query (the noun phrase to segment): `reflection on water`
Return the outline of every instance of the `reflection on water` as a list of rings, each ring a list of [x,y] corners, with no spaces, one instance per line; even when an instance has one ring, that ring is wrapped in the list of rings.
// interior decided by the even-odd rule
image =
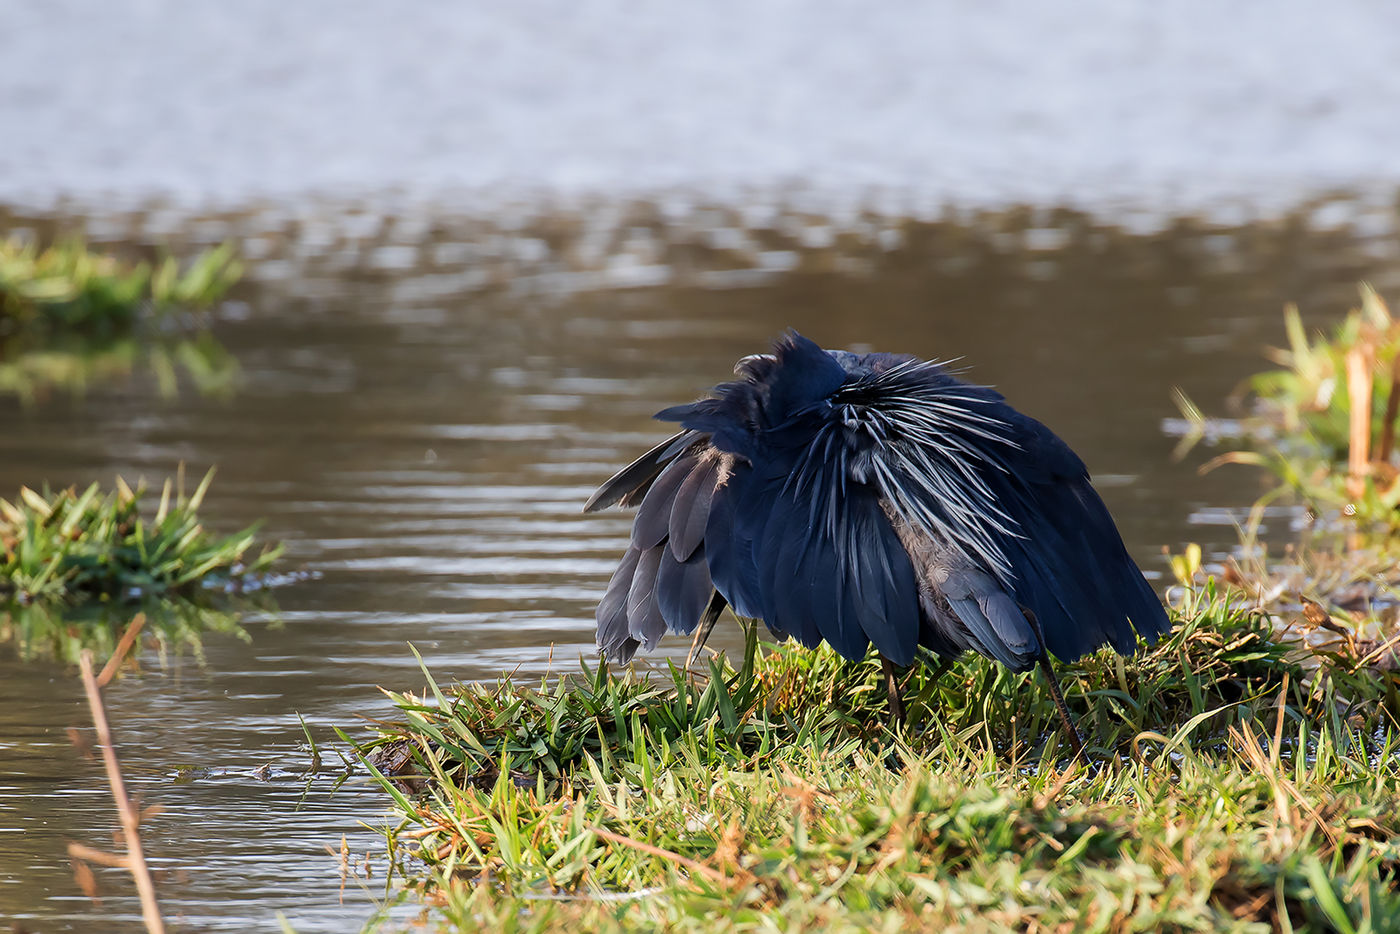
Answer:
[[[13,396],[26,405],[40,404],[59,394],[79,397],[92,388],[129,380],[137,376],[153,381],[161,396],[174,397],[183,383],[200,392],[216,396],[230,393],[237,371],[236,362],[222,347],[206,336],[195,338],[170,339],[166,338],[107,340],[69,340],[47,341],[42,344],[0,350],[0,397]]]
[[[1400,287],[1394,233],[1315,228],[1307,212],[1263,226],[1224,227],[1188,220],[1140,234],[1071,211],[1015,210],[942,221],[692,208],[673,218],[660,206],[620,204],[603,211],[482,221],[449,216],[377,217],[352,208],[298,216],[254,211],[182,220],[164,233],[176,246],[235,236],[252,258],[249,281],[215,321],[215,334],[240,363],[241,387],[230,399],[161,398],[152,386],[131,383],[0,415],[0,490],[46,482],[56,485],[220,467],[203,512],[223,532],[266,516],[265,537],[287,541],[287,562],[321,575],[278,591],[281,629],[251,621],[252,642],[210,637],[203,666],[176,657],[112,686],[108,704],[135,794],[166,809],[147,828],[146,848],[172,877],[161,886],[168,912],[194,930],[268,929],[282,910],[301,932],[353,929],[369,912],[369,896],[350,885],[341,904],[337,856],[342,833],[356,855],[378,846],[358,824],[381,808],[379,793],[352,783],[329,797],[330,779],[304,786],[287,775],[306,765],[299,711],[317,736],[388,710],[375,685],[416,690],[422,680],[407,644],[416,645],[442,680],[541,673],[592,652],[593,608],[629,531],[626,513],[581,516],[581,505],[599,480],[666,433],[649,414],[697,395],[788,325],[829,346],[860,346],[966,359],[972,374],[1063,435],[1088,462],[1132,552],[1151,574],[1164,570],[1158,549],[1192,540],[1220,549],[1234,540],[1228,525],[1192,523],[1253,500],[1261,480],[1243,469],[1196,477],[1193,464],[1172,464],[1159,421],[1175,414],[1168,391],[1176,384],[1207,405],[1261,366],[1260,347],[1281,340],[1281,306],[1292,299],[1322,322],[1353,302],[1357,278]],[[44,931],[135,928],[140,915],[125,881],[107,875],[100,909],[78,894],[63,852],[67,839],[93,840],[116,823],[98,765],[83,760],[63,731],[88,722],[75,678],[56,667],[7,661],[0,662],[0,912]],[[148,245],[149,213],[93,218],[93,239]],[[5,223],[44,232],[81,221],[7,217]]]
[[[138,614],[144,617],[140,631],[145,646],[161,655],[188,653],[200,657],[206,635],[250,639],[240,621],[247,616],[275,612],[269,599],[210,600],[208,595],[195,595],[195,599],[179,596],[128,603],[95,602],[72,606],[46,601],[26,604],[15,601],[0,604],[0,643],[13,643],[13,651],[23,662],[38,659],[76,664],[83,649],[90,649],[98,660],[109,659],[126,629]]]

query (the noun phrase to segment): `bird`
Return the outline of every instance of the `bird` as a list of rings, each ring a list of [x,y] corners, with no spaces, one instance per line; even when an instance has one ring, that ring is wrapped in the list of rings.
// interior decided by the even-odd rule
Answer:
[[[1139,635],[1151,644],[1171,628],[1163,605],[1130,555],[1082,460],[1051,429],[1011,407],[995,389],[963,380],[950,363],[902,354],[827,350],[791,329],[774,341],[771,352],[745,356],[734,365],[734,379],[718,384],[700,400],[663,409],[654,418],[679,424],[679,430],[606,480],[583,506],[586,513],[612,506],[637,507],[627,548],[596,609],[597,645],[604,659],[626,664],[638,650],[652,651],[666,632],[693,636],[692,658],[727,606],[738,617],[762,621],[776,638],[790,637],[810,649],[825,643],[847,660],[864,659],[873,643],[881,659],[893,718],[903,720],[895,673],[923,656],[944,664],[973,651],[1020,673],[1040,667],[1076,758],[1084,752],[1050,658],[1071,662],[1107,644],[1123,656],[1134,653]]]

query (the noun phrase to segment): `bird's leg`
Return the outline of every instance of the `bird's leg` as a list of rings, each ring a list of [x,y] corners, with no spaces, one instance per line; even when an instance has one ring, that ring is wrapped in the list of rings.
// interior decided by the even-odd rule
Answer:
[[[891,722],[903,724],[904,719],[904,709],[902,701],[894,663],[882,653],[880,657],[886,684]]]
[[[1046,679],[1061,719],[1066,736],[1069,739],[1075,758],[1084,758],[1084,750],[1082,742],[1068,709],[1050,660],[1041,628],[1034,613],[1023,607],[1022,611],[1034,631],[1040,646],[1038,664]]]
[[[1043,649],[1038,663],[1047,681],[1060,716],[1066,735],[1070,742],[1075,758],[1084,758],[1083,744],[1071,717],[1048,656]]]
[[[685,666],[687,670],[698,656],[705,645],[718,619],[727,605],[727,600],[716,589],[712,594],[709,602],[696,629]]]

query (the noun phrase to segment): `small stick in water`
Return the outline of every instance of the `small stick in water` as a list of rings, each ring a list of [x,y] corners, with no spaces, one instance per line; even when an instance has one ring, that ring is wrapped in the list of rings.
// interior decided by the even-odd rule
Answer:
[[[126,792],[94,670],[91,650],[84,650],[80,656],[80,669],[108,779],[119,814],[127,849],[124,861],[134,877],[140,898],[144,922],[149,934],[164,934],[163,920],[156,899],[153,880],[144,858],[139,832],[140,816]]]

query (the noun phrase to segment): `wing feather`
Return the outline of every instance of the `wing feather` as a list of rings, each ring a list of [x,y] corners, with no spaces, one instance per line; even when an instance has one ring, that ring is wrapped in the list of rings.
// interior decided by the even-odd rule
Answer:
[[[1033,666],[1040,653],[1040,644],[1029,622],[1016,602],[991,575],[975,568],[950,569],[941,587],[947,602],[976,641],[982,654],[995,659],[1013,670],[1025,670]]]
[[[644,651],[651,651],[665,632],[666,626],[658,601],[656,583],[662,556],[665,550],[664,545],[658,545],[641,552],[626,600],[629,637],[638,642]]]
[[[643,549],[650,549],[662,543],[668,537],[672,511],[678,491],[699,461],[699,454],[689,453],[672,460],[658,475],[643,499],[634,521],[632,536],[633,544]]]
[[[851,396],[875,411],[858,415],[881,442],[872,449],[869,472],[898,517],[932,539],[954,545],[970,565],[993,575],[1008,598],[1033,612],[1045,635],[1046,647],[1058,657],[1070,661],[1107,643],[1123,654],[1132,651],[1138,633],[1152,641],[1170,627],[1163,608],[1124,547],[1111,517],[1090,483],[1085,466],[1067,445],[1040,423],[1008,407],[997,393],[964,384],[921,364],[898,367],[876,387],[867,386]],[[955,608],[968,625],[994,619],[966,602]],[[1016,646],[1004,643],[1000,650],[1016,657]]]
[[[638,641],[631,637],[628,623],[627,600],[641,553],[639,549],[629,548],[612,577],[604,596],[596,609],[597,631],[597,645],[604,656],[620,663],[625,663],[631,659],[639,645]]]
[[[661,442],[604,482],[585,504],[582,510],[586,513],[597,511],[618,503],[629,505],[642,495],[665,466],[679,453],[702,438],[700,432],[682,431]]]
[[[669,533],[672,553],[677,561],[685,561],[695,554],[702,543],[716,486],[721,469],[722,457],[715,452],[711,452],[706,456],[701,456],[698,462],[681,483],[675,495],[669,518]]]
[[[688,635],[694,631],[714,590],[704,554],[698,551],[685,561],[677,561],[670,549],[663,549],[656,581],[656,590],[659,609],[669,631]]]

